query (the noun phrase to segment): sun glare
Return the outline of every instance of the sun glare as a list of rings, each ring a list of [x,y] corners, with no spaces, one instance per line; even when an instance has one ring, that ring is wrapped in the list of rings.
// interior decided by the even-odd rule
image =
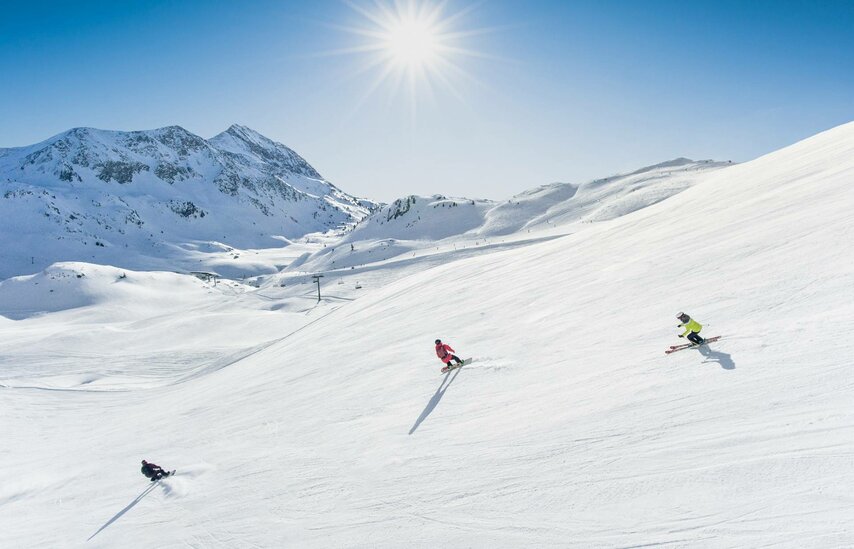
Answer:
[[[430,63],[439,52],[440,45],[437,39],[439,35],[436,29],[430,27],[426,21],[408,20],[399,21],[397,25],[390,29],[385,42],[388,53],[396,64],[403,67],[417,66]]]
[[[375,77],[360,104],[384,85],[392,97],[403,89],[408,96],[413,123],[419,97],[427,97],[434,100],[437,91],[442,90],[462,99],[458,86],[463,80],[474,80],[463,67],[462,60],[467,57],[485,57],[464,47],[465,39],[486,30],[465,30],[460,28],[461,22],[472,8],[466,8],[449,13],[448,6],[451,0],[432,2],[428,0],[375,0],[371,2],[350,0],[346,3],[363,19],[360,26],[347,26],[342,29],[359,37],[362,43],[331,53],[360,55],[363,61],[356,71],[356,75],[373,72]]]

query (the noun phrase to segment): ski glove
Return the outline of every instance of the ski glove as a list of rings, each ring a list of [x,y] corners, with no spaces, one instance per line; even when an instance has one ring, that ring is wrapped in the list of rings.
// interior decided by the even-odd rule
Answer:
[[[679,338],[683,338],[684,336],[685,335],[680,335],[682,334],[678,335]]]

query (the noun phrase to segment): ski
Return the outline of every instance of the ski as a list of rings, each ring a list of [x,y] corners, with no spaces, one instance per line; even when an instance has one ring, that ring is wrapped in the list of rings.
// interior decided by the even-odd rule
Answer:
[[[450,371],[471,363],[473,359],[472,358],[468,358],[463,360],[463,362],[458,364],[450,365],[444,367],[440,370],[442,374],[446,373]]]
[[[691,348],[695,348],[701,346],[693,343],[677,345],[672,345],[669,349],[665,351],[666,354],[670,354],[674,352]],[[721,336],[715,336],[713,337],[705,338],[703,345],[717,341],[723,337]]]
[[[152,478],[151,481],[154,482],[158,482],[164,479],[172,476],[176,474],[176,470],[171,470],[173,471],[166,471],[161,475],[156,478]]]

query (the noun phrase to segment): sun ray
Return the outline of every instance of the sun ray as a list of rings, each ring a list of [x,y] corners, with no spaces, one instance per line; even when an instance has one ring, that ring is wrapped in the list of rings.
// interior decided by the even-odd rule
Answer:
[[[515,64],[519,62],[511,58],[502,57],[464,48],[457,48],[448,46],[447,49],[448,52],[460,56],[481,59],[495,61],[506,63]],[[452,56],[449,55],[447,56],[443,56],[446,60]]]
[[[366,57],[369,61],[355,72],[353,78],[375,70],[378,74],[371,80],[365,93],[357,100],[360,108],[370,96],[385,88],[390,99],[402,94],[408,102],[408,116],[413,129],[417,121],[419,101],[427,101],[430,106],[437,106],[438,91],[444,91],[464,103],[464,95],[459,84],[476,82],[459,61],[469,59],[491,59],[491,57],[469,48],[467,42],[473,37],[497,31],[493,28],[463,28],[464,21],[483,1],[467,5],[455,10],[450,9],[451,0],[344,0],[345,4],[361,19],[361,23],[346,25],[331,25],[331,27],[357,37],[361,43],[320,53],[317,56],[338,55],[353,55]]]

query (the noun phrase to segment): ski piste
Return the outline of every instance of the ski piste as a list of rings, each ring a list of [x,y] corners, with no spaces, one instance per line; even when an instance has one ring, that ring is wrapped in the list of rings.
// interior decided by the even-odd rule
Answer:
[[[471,363],[473,359],[472,358],[464,359],[462,363],[452,365],[448,365],[442,368],[440,371],[443,374]]]
[[[694,343],[685,344],[679,345],[672,345],[669,349],[665,351],[666,354],[670,354],[674,352],[686,349],[693,348],[720,340],[723,336],[712,336],[714,337],[705,338],[704,343],[699,345]]]

